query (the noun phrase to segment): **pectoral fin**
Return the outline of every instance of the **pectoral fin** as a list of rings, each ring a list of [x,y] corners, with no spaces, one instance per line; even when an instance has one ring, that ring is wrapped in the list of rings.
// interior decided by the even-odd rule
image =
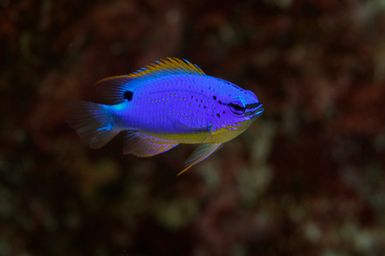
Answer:
[[[219,149],[222,144],[223,143],[217,143],[213,144],[204,144],[198,147],[186,161],[186,167],[181,171],[176,175],[178,176],[182,174],[188,170],[193,166],[198,163],[204,160],[217,150]]]
[[[139,157],[150,157],[159,154],[163,153],[177,146],[179,144],[176,144],[171,141],[164,140],[145,134],[135,131],[127,131],[125,135],[125,142],[123,150],[123,154],[132,154]]]
[[[207,132],[211,132],[212,125],[208,124],[204,126],[200,127],[193,127],[184,123],[180,120],[169,118],[170,121],[173,125],[175,130],[181,133],[194,133]]]

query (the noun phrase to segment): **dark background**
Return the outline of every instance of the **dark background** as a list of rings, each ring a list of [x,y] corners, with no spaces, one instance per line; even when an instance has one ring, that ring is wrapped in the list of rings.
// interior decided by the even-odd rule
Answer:
[[[329,0],[188,1],[136,0],[128,1],[0,0],[0,125],[1,129],[0,158],[0,255],[76,255],[117,256],[140,255],[236,255],[313,255],[334,256],[357,255],[384,255],[385,247],[385,35],[385,5],[383,1]],[[64,122],[64,103],[70,99],[89,97],[93,92],[95,82],[103,77],[129,73],[166,55],[189,59],[209,74],[227,79],[255,92],[265,107],[265,113],[244,134],[227,144],[218,152],[183,176],[175,177],[194,146],[181,146],[165,154],[145,159],[121,155],[122,137],[118,138],[101,150],[89,150]]]

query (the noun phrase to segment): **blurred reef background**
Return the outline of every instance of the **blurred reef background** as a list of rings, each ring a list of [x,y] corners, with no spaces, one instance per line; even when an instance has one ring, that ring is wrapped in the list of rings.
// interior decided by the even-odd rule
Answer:
[[[0,255],[110,256],[183,255],[190,256],[229,255],[239,256],[304,255],[340,256],[355,255],[384,255],[385,244],[385,3],[381,0],[281,0],[227,1],[117,0],[113,1],[37,0],[0,0],[0,133]],[[106,76],[126,74],[167,55],[185,58],[198,65],[208,74],[224,78],[254,91],[265,106],[265,113],[243,134],[185,175],[176,177],[194,146],[181,146],[165,154],[147,159],[121,155],[122,141],[118,138],[101,150],[90,150],[63,121],[66,100],[91,97],[96,81]]]

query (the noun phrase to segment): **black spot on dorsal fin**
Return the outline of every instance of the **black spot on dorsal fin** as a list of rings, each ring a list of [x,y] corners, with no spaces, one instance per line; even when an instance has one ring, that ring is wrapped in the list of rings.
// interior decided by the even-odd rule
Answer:
[[[124,94],[124,99],[128,99],[126,100],[131,101],[133,97],[133,92],[131,91],[125,91]]]

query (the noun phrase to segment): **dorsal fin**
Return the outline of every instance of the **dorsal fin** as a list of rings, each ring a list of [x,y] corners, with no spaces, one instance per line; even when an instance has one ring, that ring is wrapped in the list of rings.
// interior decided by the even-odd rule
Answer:
[[[94,98],[98,102],[105,104],[118,104],[124,101],[124,96],[127,91],[130,91],[131,99],[135,90],[134,83],[131,83],[132,80],[154,76],[168,75],[175,74],[190,74],[205,75],[202,69],[186,60],[182,60],[177,58],[166,57],[168,58],[161,59],[137,71],[127,75],[121,75],[104,78],[96,83],[97,87],[97,91]]]
[[[116,76],[108,77],[98,81],[96,84],[97,85],[96,90],[94,94],[93,100],[100,103],[107,104],[117,104],[121,103],[125,100],[124,96],[126,92],[130,90],[130,81],[134,78],[131,78],[127,75]]]
[[[128,75],[128,77],[132,78],[136,78],[155,75],[174,74],[178,74],[185,73],[190,74],[205,75],[202,69],[195,65],[184,59],[183,60],[173,57],[166,57],[168,58],[161,59],[152,64],[148,65],[141,69]]]

